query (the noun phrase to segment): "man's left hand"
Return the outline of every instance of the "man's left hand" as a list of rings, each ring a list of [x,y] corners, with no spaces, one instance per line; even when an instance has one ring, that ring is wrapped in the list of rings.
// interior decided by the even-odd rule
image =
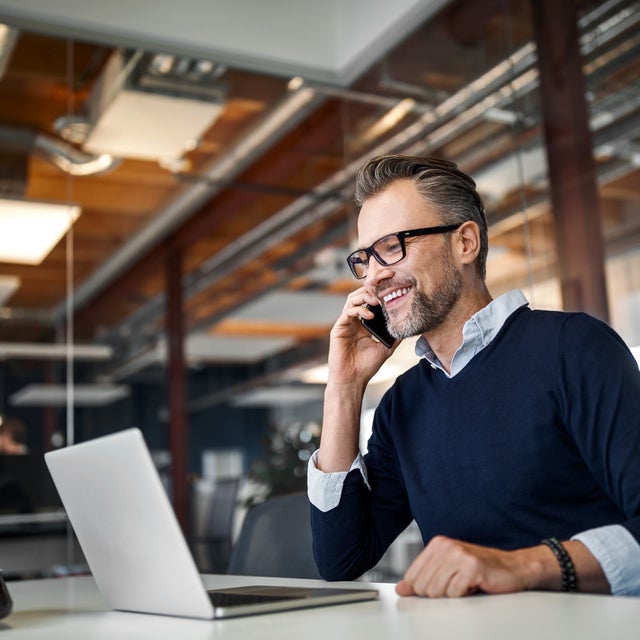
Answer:
[[[513,551],[504,551],[463,542],[443,536],[436,536],[427,545],[411,565],[395,589],[400,596],[417,595],[431,597],[458,597],[480,592],[497,594],[520,591],[532,588],[531,576],[543,573],[559,579],[559,571],[555,558],[540,547],[535,547]]]

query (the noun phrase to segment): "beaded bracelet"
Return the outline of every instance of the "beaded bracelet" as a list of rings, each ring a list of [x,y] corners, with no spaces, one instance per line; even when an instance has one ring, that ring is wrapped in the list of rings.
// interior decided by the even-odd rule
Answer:
[[[549,547],[556,557],[560,565],[562,576],[562,585],[561,590],[564,592],[573,592],[577,591],[577,578],[574,565],[566,549],[556,537],[551,537],[541,540],[541,543]]]

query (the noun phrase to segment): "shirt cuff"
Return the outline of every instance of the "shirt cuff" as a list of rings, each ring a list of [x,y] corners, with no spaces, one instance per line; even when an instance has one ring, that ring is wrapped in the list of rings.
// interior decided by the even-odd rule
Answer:
[[[612,595],[640,595],[640,546],[636,540],[626,528],[620,525],[610,525],[579,533],[571,538],[583,543],[599,562],[611,587]]]
[[[361,454],[359,453],[348,471],[342,472],[333,472],[327,473],[323,472],[317,468],[317,459],[318,451],[315,451],[309,460],[307,478],[309,499],[312,505],[323,512],[329,511],[338,505],[341,497],[343,485],[347,475],[351,471],[355,469],[359,470],[368,489],[370,488],[367,477],[367,473],[365,464]]]

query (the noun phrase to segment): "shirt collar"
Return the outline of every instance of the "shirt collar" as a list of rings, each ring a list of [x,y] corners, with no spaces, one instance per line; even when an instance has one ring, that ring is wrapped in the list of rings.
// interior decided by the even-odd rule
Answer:
[[[462,343],[452,358],[451,374],[446,372],[432,350],[427,340],[421,335],[415,346],[415,352],[418,357],[424,358],[435,368],[442,370],[448,377],[452,377],[461,371],[476,354],[487,346],[495,337],[502,327],[509,316],[517,309],[528,304],[526,297],[519,289],[504,294],[493,300],[486,306],[478,311],[465,322],[462,332]]]

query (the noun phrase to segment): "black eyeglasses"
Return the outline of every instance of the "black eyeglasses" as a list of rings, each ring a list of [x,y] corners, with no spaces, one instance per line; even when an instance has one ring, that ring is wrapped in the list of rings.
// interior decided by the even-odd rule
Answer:
[[[458,229],[462,223],[455,224],[402,231],[382,237],[375,242],[368,248],[356,250],[347,257],[347,262],[352,273],[357,279],[364,279],[367,274],[370,257],[373,256],[380,265],[389,266],[400,262],[406,255],[405,238],[446,233]]]

